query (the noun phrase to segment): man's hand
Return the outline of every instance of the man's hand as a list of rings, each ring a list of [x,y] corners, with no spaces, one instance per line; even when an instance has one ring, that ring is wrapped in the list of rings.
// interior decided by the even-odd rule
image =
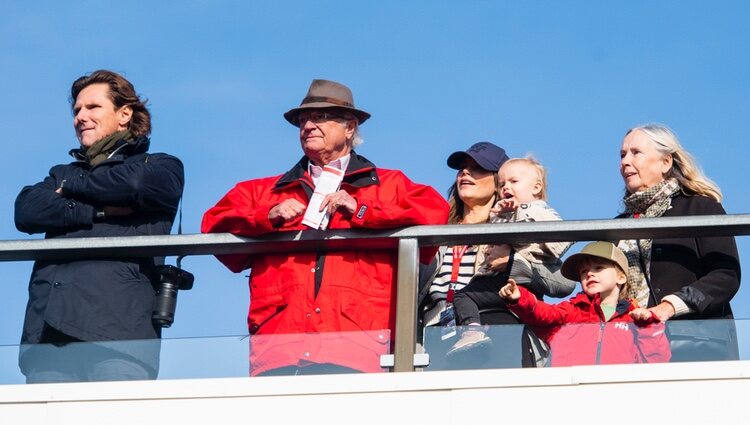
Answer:
[[[520,298],[521,293],[514,279],[509,278],[506,284],[499,290],[498,295],[504,300],[509,303],[513,303],[517,302]]]
[[[268,218],[269,220],[275,227],[279,227],[286,222],[294,219],[304,214],[306,206],[296,199],[290,198],[285,200],[275,206],[269,211]]]
[[[357,203],[355,199],[350,196],[345,190],[339,190],[339,191],[326,195],[321,204],[320,210],[321,212],[325,210],[332,215],[337,209],[342,208],[350,214],[354,213],[357,207]]]
[[[485,251],[486,257],[485,261],[489,269],[495,272],[502,272],[506,269],[511,250],[511,246],[507,244],[502,244],[498,245],[488,245]]]

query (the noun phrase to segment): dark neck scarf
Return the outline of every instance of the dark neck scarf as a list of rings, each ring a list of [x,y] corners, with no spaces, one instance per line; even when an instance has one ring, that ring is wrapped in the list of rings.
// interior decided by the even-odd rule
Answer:
[[[116,132],[96,142],[85,151],[86,160],[92,167],[97,165],[105,160],[119,147],[118,142],[122,140],[126,141],[126,142],[131,140],[132,136],[129,130],[123,130],[125,131]]]

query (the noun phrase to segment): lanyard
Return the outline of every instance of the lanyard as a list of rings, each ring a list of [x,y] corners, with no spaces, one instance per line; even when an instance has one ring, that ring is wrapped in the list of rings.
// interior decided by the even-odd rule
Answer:
[[[462,246],[454,246],[452,249],[452,260],[451,277],[450,284],[448,292],[446,296],[446,301],[452,304],[455,290],[454,288],[456,283],[458,282],[458,278],[461,261],[466,252],[468,251],[469,247],[467,244]]]

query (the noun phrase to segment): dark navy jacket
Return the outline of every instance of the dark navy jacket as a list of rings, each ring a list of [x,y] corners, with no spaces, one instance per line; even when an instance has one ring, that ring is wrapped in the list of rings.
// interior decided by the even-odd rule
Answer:
[[[170,233],[184,185],[183,165],[178,158],[162,153],[147,154],[149,139],[141,138],[134,143],[121,142],[118,151],[108,159],[93,168],[82,159],[80,150],[70,151],[79,161],[52,167],[49,176],[39,183],[22,189],[15,202],[15,223],[18,230],[31,234],[44,232],[46,238],[101,237],[148,235],[165,235]],[[161,329],[152,325],[151,316],[154,293],[153,264],[163,262],[162,258],[115,259],[99,258],[70,261],[37,261],[34,265],[29,287],[29,296],[21,343],[26,344],[39,342],[45,324],[82,341],[102,341],[159,338]],[[134,213],[126,216],[97,218],[95,213],[105,206],[119,206],[132,208]],[[55,193],[62,186],[62,194]]]

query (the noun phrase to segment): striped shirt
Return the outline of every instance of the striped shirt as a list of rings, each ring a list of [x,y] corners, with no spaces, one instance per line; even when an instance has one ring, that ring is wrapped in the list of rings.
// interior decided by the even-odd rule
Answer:
[[[447,308],[446,296],[451,286],[451,281],[453,258],[453,247],[448,247],[443,257],[441,266],[436,275],[430,287],[428,296],[430,301],[425,309],[424,318],[424,324],[427,326],[437,324],[439,320],[440,313]],[[461,259],[457,280],[453,288],[456,291],[460,290],[466,286],[475,274],[477,246],[470,246]]]

